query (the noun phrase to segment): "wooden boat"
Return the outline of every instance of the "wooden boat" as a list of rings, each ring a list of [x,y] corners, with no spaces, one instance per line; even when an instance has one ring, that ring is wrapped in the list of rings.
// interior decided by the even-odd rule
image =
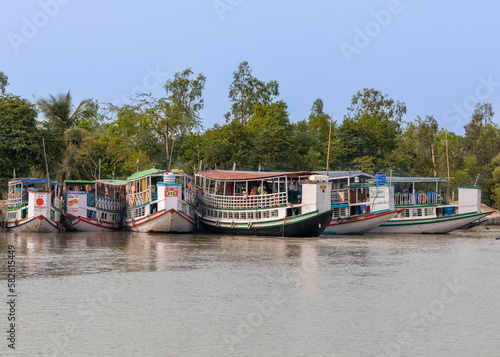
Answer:
[[[343,171],[328,172],[328,174],[332,189],[331,192],[332,198],[331,198],[333,213],[332,219],[328,226],[323,233],[323,235],[355,235],[362,234],[369,231],[390,219],[396,217],[402,210],[395,210],[393,196],[393,191],[391,187],[378,185],[374,182],[369,184],[368,181],[373,181],[373,176],[360,171],[349,172]]]
[[[94,181],[72,180],[66,180],[63,185],[65,193],[65,206],[63,218],[65,230],[73,231],[101,232],[118,230],[122,228],[125,208],[125,180],[102,180]]]
[[[192,177],[179,172],[168,172],[154,168],[149,170],[138,172],[127,178],[127,204],[125,224],[125,228],[137,232],[167,232],[188,233],[194,230],[196,222]]]
[[[25,232],[50,233],[56,233],[61,229],[60,216],[61,186],[59,182],[51,180],[34,178],[14,178],[8,182],[8,190],[7,213],[5,225],[10,231]]]
[[[209,232],[220,234],[268,236],[313,237],[320,235],[327,226],[331,219],[330,196],[329,184],[326,176],[313,175],[309,172],[293,172],[279,173],[213,170],[196,173],[195,180],[199,201],[198,213],[201,226]]]
[[[391,186],[402,183],[413,183],[413,188],[407,192],[399,192],[395,194],[395,204],[396,208],[404,209],[397,216],[374,228],[370,232],[374,233],[397,234],[418,234],[427,233],[434,234],[447,233],[467,225],[488,215],[494,212],[481,212],[480,204],[481,198],[481,190],[476,187],[463,187],[458,189],[458,204],[449,204],[438,189],[438,182],[448,182],[442,178],[405,178],[393,177],[391,180]],[[436,187],[434,191],[424,190],[418,190],[414,187],[416,183],[435,183]]]

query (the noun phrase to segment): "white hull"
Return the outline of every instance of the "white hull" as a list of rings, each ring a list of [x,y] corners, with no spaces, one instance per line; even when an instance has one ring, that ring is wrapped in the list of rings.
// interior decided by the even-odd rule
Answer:
[[[488,215],[487,211],[482,213],[470,213],[454,215],[416,219],[392,219],[371,230],[370,233],[399,234],[420,234],[424,233],[433,234],[438,234],[447,233],[466,225]]]
[[[96,232],[106,232],[119,230],[121,227],[121,223],[117,223],[105,221],[101,221],[99,224],[99,221],[95,219],[91,219],[80,217],[74,217],[71,219],[68,217],[64,217],[64,224],[67,230],[70,231]]]
[[[333,218],[329,225],[322,234],[325,235],[339,235],[358,234],[362,234],[371,230],[389,220],[397,216],[399,211],[386,211],[384,212],[367,214],[354,216],[343,218]]]
[[[128,229],[132,231],[145,233],[152,232],[163,232],[167,233],[171,232],[182,233],[188,233],[193,231],[195,227],[195,218],[177,210],[171,209],[167,211],[161,211],[145,217],[132,220],[127,218],[125,226]]]
[[[42,215],[39,216],[25,219],[18,222],[18,225],[15,225],[15,222],[7,222],[6,226],[10,231],[15,232],[20,232],[43,233],[55,233],[59,232],[60,227],[59,223],[49,218],[47,218]]]

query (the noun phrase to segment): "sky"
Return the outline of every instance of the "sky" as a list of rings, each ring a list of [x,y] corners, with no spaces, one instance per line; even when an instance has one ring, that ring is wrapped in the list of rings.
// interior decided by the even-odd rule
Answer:
[[[176,73],[190,67],[195,74],[203,73],[207,79],[203,94],[204,106],[201,115],[205,129],[225,122],[224,115],[230,108],[229,87],[239,63],[247,60],[255,78],[265,81],[279,81],[280,99],[287,102],[291,123],[308,117],[315,99],[322,98],[325,110],[340,124],[354,94],[364,88],[373,88],[407,105],[406,122],[432,114],[441,127],[462,135],[477,102],[492,102],[493,110],[500,111],[500,28],[499,24],[500,2],[491,0],[475,1],[387,0],[329,1],[325,0],[295,1],[232,0],[94,1],[61,0],[17,1],[0,0],[0,68],[9,78],[8,91],[33,101],[70,90],[75,103],[90,97],[104,103],[125,104],[134,92],[152,93],[156,98],[164,95],[163,84]],[[500,112],[493,120],[499,124]]]

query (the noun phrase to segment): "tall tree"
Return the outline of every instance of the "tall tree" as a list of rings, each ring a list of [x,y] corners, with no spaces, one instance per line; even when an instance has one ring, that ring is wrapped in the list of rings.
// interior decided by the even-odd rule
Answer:
[[[17,177],[30,176],[33,168],[38,169],[43,161],[43,154],[39,132],[36,126],[36,121],[37,113],[35,105],[24,99],[18,96],[8,94],[0,97],[0,177],[4,180],[12,178],[14,168]]]
[[[162,123],[168,123],[169,129],[173,135],[178,135],[183,136],[192,130],[197,130],[201,128],[201,123],[200,112],[204,106],[204,101],[202,95],[206,80],[206,77],[200,72],[197,77],[193,77],[193,71],[189,68],[181,72],[175,73],[174,78],[167,81],[164,87],[167,96],[159,99],[157,107],[159,118]]]
[[[259,161],[267,170],[285,170],[290,169],[290,164],[288,158],[293,149],[292,144],[292,138],[293,128],[289,121],[286,102],[281,101],[263,106],[259,105],[255,105],[254,110],[254,114],[248,123],[248,127],[252,136],[254,143],[253,151],[250,157],[250,162],[253,167],[258,167]]]
[[[277,81],[271,81],[267,83],[259,80],[252,75],[252,71],[246,61],[240,63],[237,70],[233,74],[233,81],[230,86],[229,97],[232,103],[230,111],[225,114],[226,122],[237,121],[246,125],[254,112],[254,105],[258,105],[265,106],[271,104],[279,94],[279,86]]]
[[[47,142],[47,155],[51,170],[56,174],[55,179],[62,180],[71,178],[71,168],[70,164],[76,149],[72,146],[79,146],[85,136],[89,135],[89,123],[95,120],[97,105],[91,99],[86,99],[80,102],[76,108],[73,104],[70,91],[65,94],[62,93],[56,96],[49,94],[49,98],[43,98],[38,101],[38,107],[45,118],[42,124],[44,129],[42,134],[45,138]]]
[[[4,72],[0,71],[0,93],[1,95],[5,95],[5,89],[8,84],[8,79],[7,75],[4,74]]]

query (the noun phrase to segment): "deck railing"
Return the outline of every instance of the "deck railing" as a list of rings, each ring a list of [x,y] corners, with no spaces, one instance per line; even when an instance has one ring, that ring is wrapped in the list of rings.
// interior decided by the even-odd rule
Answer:
[[[151,202],[151,191],[152,190],[148,189],[137,193],[133,193],[127,194],[127,202],[129,206],[139,206],[146,203]]]
[[[442,203],[443,201],[442,195],[438,192],[431,191],[429,192],[403,193],[395,193],[395,205],[414,205],[431,204],[435,204]]]
[[[121,199],[114,199],[98,197],[96,199],[96,203],[95,208],[110,211],[122,211],[125,207],[125,200]]]
[[[268,194],[264,195],[238,196],[230,196],[207,193],[203,193],[202,200],[205,205],[216,208],[235,209],[257,208],[262,207],[273,207],[286,205],[287,201],[287,195],[285,191],[280,193]]]

